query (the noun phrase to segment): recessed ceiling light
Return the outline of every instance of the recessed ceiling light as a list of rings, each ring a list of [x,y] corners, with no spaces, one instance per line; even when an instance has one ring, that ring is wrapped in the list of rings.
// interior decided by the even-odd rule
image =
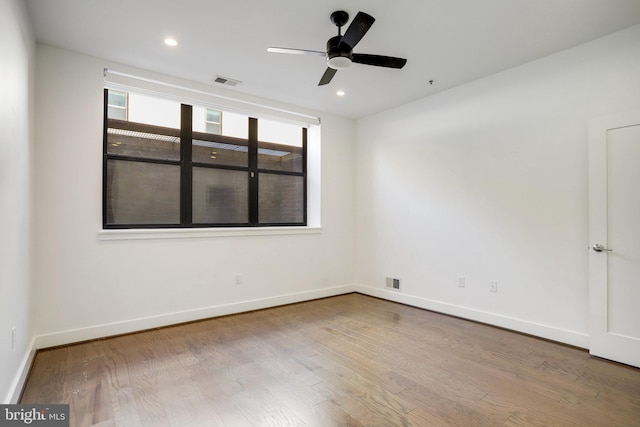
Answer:
[[[165,38],[164,43],[169,46],[177,46],[177,44],[178,44],[176,40],[172,38]]]
[[[338,90],[336,93],[337,96],[344,96],[345,94],[346,93],[342,90]]]

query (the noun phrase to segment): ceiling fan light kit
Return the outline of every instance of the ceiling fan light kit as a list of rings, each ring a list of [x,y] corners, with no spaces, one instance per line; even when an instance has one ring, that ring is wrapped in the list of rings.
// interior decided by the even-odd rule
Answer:
[[[352,62],[368,65],[398,69],[403,68],[407,61],[406,59],[379,55],[353,53],[353,49],[371,27],[375,20],[372,16],[359,11],[343,35],[340,29],[348,22],[349,16],[346,11],[336,11],[331,14],[330,19],[338,28],[338,35],[330,38],[326,45],[326,52],[276,47],[268,47],[268,52],[304,55],[325,56],[327,61],[327,68],[318,85],[325,85],[330,82],[338,70],[349,67]]]
[[[338,70],[346,68],[350,66],[352,62],[351,58],[350,58],[346,56],[335,56],[335,57],[328,59],[327,63],[328,67]]]

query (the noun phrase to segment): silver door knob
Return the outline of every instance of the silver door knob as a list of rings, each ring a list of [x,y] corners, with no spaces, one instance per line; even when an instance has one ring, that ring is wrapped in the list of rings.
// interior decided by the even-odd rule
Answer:
[[[608,249],[603,246],[603,245],[598,243],[598,244],[593,245],[593,250],[597,252],[610,251],[612,251],[612,249]]]

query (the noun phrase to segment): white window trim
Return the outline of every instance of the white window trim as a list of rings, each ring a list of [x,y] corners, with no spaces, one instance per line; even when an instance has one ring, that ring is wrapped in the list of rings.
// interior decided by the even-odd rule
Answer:
[[[224,237],[270,236],[275,235],[298,235],[321,234],[323,228],[311,226],[302,226],[298,227],[240,227],[218,228],[186,228],[174,229],[170,228],[164,229],[114,229],[100,230],[98,233],[98,241],[141,240],[178,239],[194,239]]]

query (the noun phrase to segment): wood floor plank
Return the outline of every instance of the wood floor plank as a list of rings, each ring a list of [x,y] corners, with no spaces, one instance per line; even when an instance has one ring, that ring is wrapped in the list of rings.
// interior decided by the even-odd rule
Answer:
[[[448,382],[423,382],[412,377],[402,376],[397,381],[404,381],[405,389],[399,394],[418,403],[417,411],[412,411],[412,418],[417,416],[421,419],[427,418],[427,412],[443,422],[434,425],[446,425],[450,423],[457,425],[501,425],[509,416],[508,411],[489,405],[482,401],[486,394],[479,398],[473,394],[461,393],[457,390],[459,386],[455,385],[453,390]]]
[[[388,407],[377,405],[375,401],[370,399],[368,395],[361,390],[356,390],[348,384],[343,382],[340,378],[328,372],[324,372],[323,375],[327,380],[313,386],[314,389],[325,394],[330,401],[352,417],[356,419],[366,426],[387,427],[403,426],[407,424],[407,418]]]
[[[33,388],[25,387],[21,400],[27,402],[43,402],[52,403],[54,402],[65,403],[63,396],[65,383],[68,378],[68,374],[66,370],[67,360],[70,356],[69,348],[58,348],[49,350],[39,351],[36,355],[29,376],[38,386]]]
[[[538,426],[640,426],[640,370],[589,356],[586,351],[489,326],[357,294],[340,296],[178,325],[37,352],[20,402],[25,403],[70,403],[70,426],[167,426],[174,427],[209,426],[236,427],[269,425],[322,427],[339,426]]]
[[[365,425],[345,412],[338,406],[327,400],[326,400],[314,407],[314,414],[315,418],[313,422],[309,423],[310,427],[362,427]]]
[[[394,377],[389,374],[393,369],[373,361],[361,353],[338,346],[332,348],[328,343],[323,344],[315,344],[318,350],[316,355],[309,357],[310,361],[314,359],[314,356],[321,355],[329,356],[334,361],[357,372],[366,378],[380,385],[393,394],[397,394],[404,389],[405,386],[395,381]]]
[[[305,425],[303,419],[298,415],[294,409],[289,407],[276,396],[264,387],[259,385],[246,388],[241,392],[234,395],[232,399],[237,406],[253,425],[266,426],[275,426],[292,427]]]
[[[287,358],[283,360],[279,359],[266,360],[258,362],[261,368],[268,372],[275,380],[266,384],[270,387],[281,389],[286,388],[290,391],[295,393],[297,397],[308,406],[314,406],[323,402],[325,399],[321,394],[317,393],[313,390],[312,386],[322,381],[316,374],[305,367],[292,358]]]
[[[388,390],[382,385],[368,379],[355,370],[344,366],[328,357],[318,356],[313,357],[323,368],[316,370],[317,375],[325,382],[336,383],[340,385],[344,390],[353,392],[360,391],[361,395],[381,406],[389,407],[401,415],[406,415],[418,406],[412,401],[401,396],[395,394]],[[325,372],[330,372],[328,377]],[[339,382],[335,381],[339,378]]]
[[[205,363],[191,366],[190,376],[186,380],[194,384],[202,401],[202,405],[193,409],[198,418],[204,418],[209,420],[211,425],[230,426],[236,426],[240,427],[251,426],[249,420],[245,417],[231,400],[232,393],[231,393],[214,380],[217,375],[217,371],[210,369]],[[207,425],[205,422],[200,425]]]

